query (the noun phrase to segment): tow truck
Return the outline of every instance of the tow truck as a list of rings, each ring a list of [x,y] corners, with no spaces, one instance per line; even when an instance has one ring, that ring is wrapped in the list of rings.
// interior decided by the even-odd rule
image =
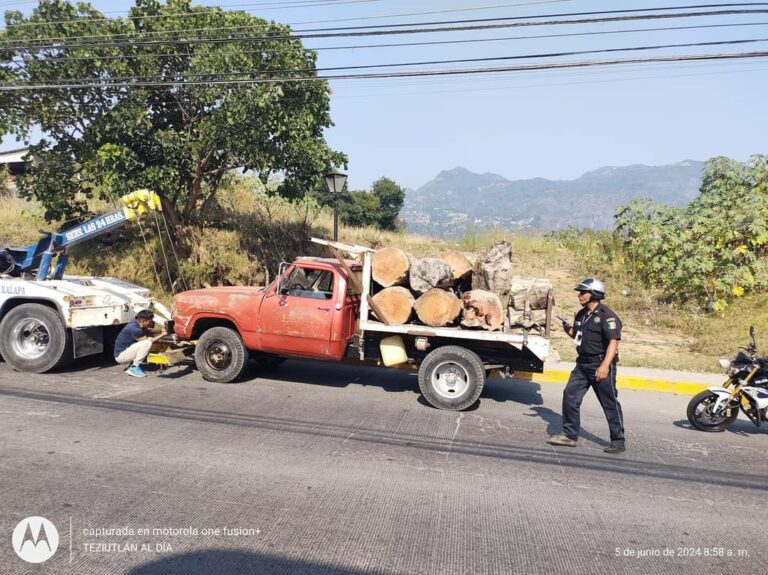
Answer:
[[[138,190],[121,197],[122,208],[58,232],[42,232],[40,239],[29,246],[0,248],[0,356],[17,371],[39,373],[62,367],[74,359],[100,353],[104,350],[105,335],[110,334],[134,319],[135,314],[142,309],[152,309],[159,318],[169,321],[171,314],[162,304],[151,297],[149,289],[111,277],[69,276],[64,274],[68,259],[68,249],[133,222],[139,222],[151,213],[162,213],[160,198],[151,190]]]
[[[244,374],[249,358],[276,365],[285,358],[299,358],[418,370],[419,389],[430,404],[440,409],[462,410],[471,406],[479,397],[489,374],[511,376],[517,370],[527,373],[543,371],[543,363],[549,352],[549,329],[553,300],[549,298],[546,330],[543,334],[524,329],[522,333],[462,329],[458,327],[431,327],[423,325],[390,325],[372,300],[371,257],[374,250],[361,246],[310,238],[331,250],[333,258],[299,257],[293,263],[282,262],[277,278],[267,287],[213,287],[183,292],[174,297],[172,326],[178,345],[167,353],[151,354],[149,361],[168,366],[193,353],[197,367],[206,380],[223,383],[235,382]],[[341,252],[349,253],[353,259],[346,259]]]

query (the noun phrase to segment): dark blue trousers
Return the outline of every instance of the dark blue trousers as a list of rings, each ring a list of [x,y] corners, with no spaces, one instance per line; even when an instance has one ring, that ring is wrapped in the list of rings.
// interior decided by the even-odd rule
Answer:
[[[599,382],[594,378],[600,363],[577,363],[570,376],[564,392],[562,409],[563,419],[563,433],[574,440],[578,438],[580,427],[580,408],[584,397],[588,389],[592,387],[602,407],[608,422],[611,442],[623,444],[625,439],[622,410],[617,398],[616,377],[616,365],[610,365],[608,377]]]

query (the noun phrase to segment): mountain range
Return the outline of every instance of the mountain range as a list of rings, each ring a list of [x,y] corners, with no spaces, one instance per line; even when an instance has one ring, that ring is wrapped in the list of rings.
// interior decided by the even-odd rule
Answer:
[[[697,195],[700,187],[704,162],[687,160],[678,163],[660,166],[633,165],[620,167],[603,167],[586,173],[574,180],[550,180],[542,178],[511,180],[494,173],[477,174],[460,167],[441,172],[432,180],[417,189],[407,189],[404,206],[400,214],[409,231],[434,237],[455,238],[465,235],[470,229],[553,230],[571,226],[579,228],[607,229],[613,227],[615,210],[630,200],[642,196],[670,205],[685,205]]]

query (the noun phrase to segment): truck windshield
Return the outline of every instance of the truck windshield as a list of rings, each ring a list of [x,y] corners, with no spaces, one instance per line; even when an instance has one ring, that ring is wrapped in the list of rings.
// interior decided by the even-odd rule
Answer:
[[[287,280],[282,284],[281,291],[284,295],[322,299],[331,299],[333,294],[333,285],[334,275],[331,271],[308,268],[297,267],[291,273]]]

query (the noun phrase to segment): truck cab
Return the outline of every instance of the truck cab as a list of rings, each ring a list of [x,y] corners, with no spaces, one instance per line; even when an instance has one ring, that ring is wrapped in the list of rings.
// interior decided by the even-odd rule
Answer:
[[[214,381],[231,381],[240,376],[250,355],[263,360],[291,357],[338,361],[344,358],[347,348],[357,329],[361,294],[348,279],[347,272],[337,259],[301,257],[291,264],[283,264],[277,278],[268,287],[216,287],[184,292],[174,297],[174,333],[183,340],[196,340],[196,362],[204,377]],[[352,273],[361,274],[361,264],[348,260],[347,264]]]

